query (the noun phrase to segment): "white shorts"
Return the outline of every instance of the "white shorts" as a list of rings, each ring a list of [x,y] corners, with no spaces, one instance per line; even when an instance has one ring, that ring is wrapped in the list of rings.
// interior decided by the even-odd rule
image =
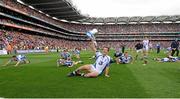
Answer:
[[[144,51],[148,51],[149,49],[148,45],[147,47],[146,45],[143,49]]]
[[[97,70],[94,66],[94,65],[91,64],[90,71],[93,72],[99,72],[97,73],[101,74],[101,72]]]

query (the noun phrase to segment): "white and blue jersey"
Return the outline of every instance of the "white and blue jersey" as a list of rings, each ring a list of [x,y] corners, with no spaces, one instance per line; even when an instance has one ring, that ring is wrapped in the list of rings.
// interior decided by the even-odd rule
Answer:
[[[91,32],[89,31],[85,34],[90,38],[94,37],[93,36]]]
[[[25,61],[26,60],[26,56],[24,55],[17,55],[16,57],[17,61]]]
[[[121,57],[123,54],[119,52],[115,52],[117,53],[114,53],[114,57]]]
[[[78,55],[80,54],[80,51],[76,49],[74,52],[77,56]]]
[[[110,64],[110,60],[111,60],[110,56],[106,55],[105,57],[102,53],[99,52],[96,52],[96,60],[94,64],[92,65],[92,69],[100,74],[105,70],[105,68],[109,66]]]
[[[172,60],[172,62],[176,62],[176,61],[180,60],[180,58],[178,57],[173,57]]]
[[[124,56],[120,57],[120,62],[126,64],[126,63],[130,63],[132,61],[132,57],[130,55],[126,57]]]
[[[66,60],[71,56],[70,53],[66,52],[62,52],[61,55],[62,58]]]
[[[171,60],[168,58],[162,58],[161,61],[164,62],[169,62]]]
[[[68,61],[65,61],[64,65],[67,66],[72,66],[73,64],[74,63],[70,60],[66,60]]]
[[[180,58],[176,57],[172,57],[174,58],[162,58],[161,61],[164,62],[175,62],[179,60],[180,60]]]
[[[149,40],[143,40],[143,49],[147,51],[149,48]]]

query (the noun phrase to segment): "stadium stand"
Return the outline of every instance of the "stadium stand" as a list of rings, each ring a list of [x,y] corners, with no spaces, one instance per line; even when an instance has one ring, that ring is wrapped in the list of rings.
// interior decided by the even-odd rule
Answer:
[[[48,35],[48,37],[44,35],[38,36],[40,35],[34,35],[26,33],[21,31],[22,32],[17,32],[13,30],[8,31],[6,30],[0,30],[0,33],[2,33],[2,37],[1,42],[9,42],[10,45],[14,48],[19,50],[36,49],[42,49],[40,50],[44,49],[45,46],[49,46],[50,49],[57,49],[59,47],[64,48],[68,48],[72,49],[74,45],[75,46],[80,46],[82,48],[87,45],[83,42],[78,41],[76,42],[72,42],[67,40],[55,38],[56,37],[51,37],[51,39]]]
[[[127,18],[129,17],[109,18],[84,18],[84,16],[79,16],[79,13],[77,12],[76,18],[70,17],[72,18],[68,18],[63,13],[64,17],[59,17],[59,19],[64,19],[69,20],[67,23],[49,16],[44,13],[32,8],[25,4],[22,4],[14,0],[2,0],[0,3],[0,18],[1,16],[0,22],[1,32],[3,31],[13,38],[12,41],[15,48],[20,49],[37,49],[37,48],[41,49],[45,46],[49,44],[51,49],[55,49],[59,47],[62,48],[66,47],[67,48],[72,48],[76,45],[80,46],[83,48],[87,48],[88,39],[84,33],[96,27],[100,32],[96,35],[98,43],[102,46],[106,43],[110,47],[116,48],[121,47],[122,44],[126,44],[127,47],[132,47],[138,42],[144,39],[144,37],[148,37],[151,41],[154,46],[158,41],[165,47],[170,46],[170,42],[176,38],[180,38],[180,25],[178,22],[180,18],[179,16],[162,16],[156,17],[152,16],[142,17],[133,17]],[[34,0],[28,3],[28,0],[22,0],[31,5]],[[46,12],[48,13],[57,17],[58,16],[51,13],[53,12]],[[64,8],[67,9],[73,7],[68,5],[69,6]],[[76,10],[72,10],[70,14],[76,12]],[[34,6],[41,9],[40,5]],[[72,20],[74,20],[78,23],[72,23]],[[66,3],[60,2],[64,4],[69,3],[65,0]],[[164,23],[167,21],[172,21],[169,23]],[[67,10],[65,14],[69,13]],[[44,9],[49,11],[50,9]],[[142,23],[146,21],[148,23]],[[26,42],[29,40],[30,42]],[[91,24],[84,24],[89,23]],[[100,23],[102,24],[95,24]],[[2,48],[2,41],[1,46]],[[51,5],[46,5],[49,6]]]

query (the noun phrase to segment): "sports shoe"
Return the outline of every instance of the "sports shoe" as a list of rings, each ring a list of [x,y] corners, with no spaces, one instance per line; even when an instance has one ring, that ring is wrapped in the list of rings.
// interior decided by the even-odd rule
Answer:
[[[69,77],[71,77],[76,76],[75,72],[72,72],[67,75]]]

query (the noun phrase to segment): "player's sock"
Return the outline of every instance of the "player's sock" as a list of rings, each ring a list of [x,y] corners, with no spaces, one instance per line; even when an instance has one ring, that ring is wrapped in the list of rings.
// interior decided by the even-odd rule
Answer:
[[[76,74],[74,71],[70,73],[66,76],[71,77],[76,76]]]
[[[74,70],[74,74],[77,76],[81,76],[81,72],[80,74],[79,70],[75,71]]]
[[[85,73],[81,73],[81,76],[84,77],[85,75]]]

